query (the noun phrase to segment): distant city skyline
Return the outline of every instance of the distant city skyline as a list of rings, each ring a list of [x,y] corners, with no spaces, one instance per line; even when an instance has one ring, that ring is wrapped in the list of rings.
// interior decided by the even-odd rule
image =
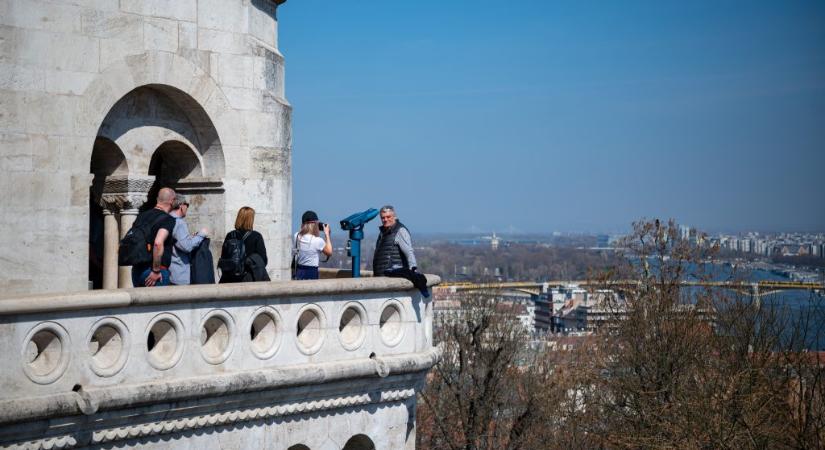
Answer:
[[[620,232],[641,218],[671,218],[709,232],[825,231],[825,2],[716,1],[599,3],[523,1],[327,2],[304,0],[288,2],[279,8],[280,47],[287,64],[286,97],[293,105],[293,225],[305,209],[315,209],[324,221],[334,223],[352,212],[391,203],[413,232],[495,232],[548,233],[553,231]]]
[[[457,236],[471,238],[489,238],[494,234],[499,238],[505,239],[513,237],[524,237],[535,236],[546,237],[555,235],[562,236],[595,236],[606,235],[616,237],[631,232],[631,226],[626,229],[620,230],[586,231],[566,231],[556,230],[545,232],[522,232],[518,231],[508,232],[479,230],[475,231],[445,231],[430,232],[426,231],[419,233],[428,237],[447,236]],[[701,228],[690,227],[690,229],[705,234],[709,237],[739,236],[744,238],[755,233],[760,236],[776,237],[782,235],[804,236],[825,242],[825,231],[763,231],[755,230],[737,231],[715,230],[705,230]],[[332,233],[342,237],[346,236],[347,232],[333,229]]]

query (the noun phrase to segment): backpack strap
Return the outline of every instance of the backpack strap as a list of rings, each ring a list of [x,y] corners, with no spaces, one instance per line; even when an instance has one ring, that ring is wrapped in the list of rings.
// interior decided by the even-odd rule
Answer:
[[[239,238],[243,241],[250,235],[251,231],[252,230],[247,230],[242,237]],[[237,239],[239,235],[239,231],[240,230],[236,229],[232,231],[234,238]]]
[[[297,255],[301,250],[302,237],[305,236],[299,233],[297,233],[295,239],[295,254]],[[310,245],[311,243],[311,238],[310,240]]]

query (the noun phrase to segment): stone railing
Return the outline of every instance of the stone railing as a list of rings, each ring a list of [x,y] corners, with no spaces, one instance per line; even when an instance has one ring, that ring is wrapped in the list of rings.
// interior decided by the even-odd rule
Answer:
[[[92,415],[156,404],[260,393],[328,384],[415,374],[414,378],[371,396],[365,387],[350,394],[366,396],[369,403],[410,398],[420,386],[423,374],[437,361],[438,354],[432,345],[432,305],[407,280],[384,278],[338,279],[114,290],[0,299],[0,352],[4,357],[0,372],[0,448],[20,430],[14,424],[32,424],[72,416]],[[347,406],[338,387],[337,395],[302,397],[316,399],[312,402],[293,401],[293,410],[285,404],[283,414]],[[99,439],[78,443],[62,447],[107,442],[105,426]],[[441,281],[435,276],[427,276],[431,286]],[[265,403],[261,408],[276,407]]]

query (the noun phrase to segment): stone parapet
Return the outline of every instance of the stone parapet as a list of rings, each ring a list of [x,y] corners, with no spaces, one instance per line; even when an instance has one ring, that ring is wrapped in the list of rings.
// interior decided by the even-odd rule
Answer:
[[[7,357],[0,369],[0,448],[65,448],[141,439],[205,428],[228,427],[241,422],[266,420],[279,421],[309,414],[348,414],[414,428],[415,394],[439,354],[432,344],[432,306],[407,280],[385,278],[363,278],[110,290],[0,299],[0,353]],[[408,446],[410,431],[395,440],[388,448]],[[385,404],[380,413],[368,409],[375,404]],[[437,276],[427,276],[431,286],[441,281]],[[254,426],[255,433],[266,433],[266,427]]]
[[[204,302],[218,300],[232,300],[272,298],[304,297],[313,295],[375,293],[393,291],[406,291],[412,289],[412,283],[402,278],[372,277],[360,278],[335,278],[312,281],[291,281],[264,283],[248,283],[178,286],[153,289],[139,288],[114,290],[80,291],[62,294],[48,294],[4,296],[0,293],[0,317],[34,313],[41,313],[135,306]],[[441,282],[440,276],[427,275],[428,286],[435,286]]]

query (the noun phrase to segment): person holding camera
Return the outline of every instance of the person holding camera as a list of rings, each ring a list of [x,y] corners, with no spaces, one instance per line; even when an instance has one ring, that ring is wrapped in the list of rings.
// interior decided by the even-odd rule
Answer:
[[[294,278],[297,280],[310,280],[319,278],[319,272],[320,254],[322,253],[328,257],[332,254],[332,248],[329,225],[319,222],[317,214],[311,210],[305,212],[302,216],[302,223],[300,231],[295,236],[295,247],[296,268]],[[325,235],[325,239],[319,237],[321,229]]]

